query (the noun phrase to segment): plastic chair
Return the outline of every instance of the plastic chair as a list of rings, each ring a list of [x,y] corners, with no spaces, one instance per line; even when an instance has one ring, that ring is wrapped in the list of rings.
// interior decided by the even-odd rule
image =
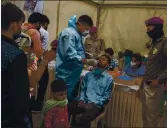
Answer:
[[[91,128],[98,128],[98,125],[99,121],[105,117],[107,111],[107,107],[109,105],[106,105],[106,107],[103,108],[105,108],[103,112],[97,117],[96,116],[96,120],[95,118],[91,123]]]

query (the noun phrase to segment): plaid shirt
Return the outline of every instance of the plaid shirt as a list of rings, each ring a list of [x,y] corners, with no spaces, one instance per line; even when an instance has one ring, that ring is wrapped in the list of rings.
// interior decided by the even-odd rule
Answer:
[[[118,60],[113,58],[111,61],[109,69],[113,69],[117,67],[118,67]]]

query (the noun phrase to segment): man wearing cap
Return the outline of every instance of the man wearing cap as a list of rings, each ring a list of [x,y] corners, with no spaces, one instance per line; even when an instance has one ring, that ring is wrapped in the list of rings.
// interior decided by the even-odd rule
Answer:
[[[86,53],[90,55],[89,58],[91,58],[95,59],[99,56],[101,52],[104,52],[105,48],[105,44],[104,40],[100,39],[98,39],[97,34],[97,29],[96,27],[92,27],[89,32],[90,37],[86,38],[85,43],[85,49]]]
[[[164,34],[163,29],[163,25],[164,21],[160,18],[158,17],[154,17],[149,19],[145,22],[147,28],[147,32],[148,36],[152,39],[151,48],[150,50],[145,74],[144,79],[141,86],[141,91],[142,105],[143,110],[142,114],[143,120],[143,127],[158,127],[159,120],[158,122],[159,116],[159,103],[161,99],[162,93],[163,95],[165,82],[167,79],[167,39]]]

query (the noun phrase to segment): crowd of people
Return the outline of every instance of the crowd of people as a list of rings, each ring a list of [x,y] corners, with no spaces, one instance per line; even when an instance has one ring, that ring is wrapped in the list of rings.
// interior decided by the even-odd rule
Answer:
[[[98,38],[97,33],[97,28],[93,26],[93,21],[91,17],[87,15],[83,15],[79,17],[75,15],[70,18],[68,23],[68,27],[61,32],[58,38],[49,43],[49,33],[47,30],[50,20],[46,15],[35,12],[30,15],[27,22],[25,22],[25,15],[17,6],[11,3],[7,3],[1,6],[2,10],[1,19],[1,28],[2,32],[1,39],[1,59],[2,87],[1,92],[2,96],[1,100],[2,104],[2,119],[1,123],[4,128],[8,127],[17,128],[33,128],[32,111],[37,112],[37,111],[42,112],[42,117],[41,128],[67,128],[71,127],[78,128],[91,128],[91,122],[104,111],[104,107],[108,102],[112,95],[113,83],[114,79],[108,72],[109,70],[114,71],[119,71],[120,69],[118,60],[114,57],[114,50],[111,48],[106,48],[104,40]],[[143,107],[142,118],[143,116],[143,127],[157,127],[159,114],[159,102],[164,91],[164,87],[167,80],[167,39],[164,34],[163,29],[164,21],[158,17],[149,18],[145,23],[148,35],[152,40],[149,56],[146,65],[143,64],[142,57],[140,54],[136,53],[129,56],[125,54],[125,68],[122,69],[125,74],[132,77],[143,77],[143,80],[140,86],[139,92]],[[55,59],[56,57],[55,74],[55,79],[51,84],[51,99],[44,103],[44,98],[49,80],[48,65],[49,62]],[[29,95],[31,88],[35,88],[38,83],[37,97]],[[84,68],[84,65],[87,65],[89,72],[81,79],[81,74]],[[71,124],[69,122],[71,116],[74,117]],[[51,44],[51,49],[48,51],[48,44]],[[83,38],[89,35],[91,36],[85,39],[85,44]]]

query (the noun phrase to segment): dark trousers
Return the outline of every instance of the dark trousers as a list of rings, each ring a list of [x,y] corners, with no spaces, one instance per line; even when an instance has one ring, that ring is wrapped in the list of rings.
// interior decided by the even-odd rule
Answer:
[[[46,68],[39,82],[38,81],[39,86],[37,96],[37,101],[42,102],[44,101],[44,98],[48,83],[49,79],[49,75],[48,68],[47,66]]]
[[[72,128],[74,127],[79,128],[90,128],[91,124],[91,120],[92,121],[98,116],[99,116],[102,111],[99,107],[95,106],[94,107],[89,109],[90,110],[86,110],[83,108],[78,107],[78,101],[74,101],[68,104],[68,108],[69,116],[71,116],[71,115],[75,118],[76,115],[82,114],[80,118],[79,117],[79,121],[76,121],[75,127],[74,125]]]
[[[6,117],[3,118],[3,116],[1,122],[1,127],[4,128],[33,128],[32,114],[30,109],[29,111],[28,109],[28,113],[26,114],[21,114],[20,111],[16,112],[16,110],[12,115],[11,113],[9,114],[6,113],[6,116]],[[11,116],[7,116],[7,115],[9,115]],[[2,114],[4,115],[3,112]]]

